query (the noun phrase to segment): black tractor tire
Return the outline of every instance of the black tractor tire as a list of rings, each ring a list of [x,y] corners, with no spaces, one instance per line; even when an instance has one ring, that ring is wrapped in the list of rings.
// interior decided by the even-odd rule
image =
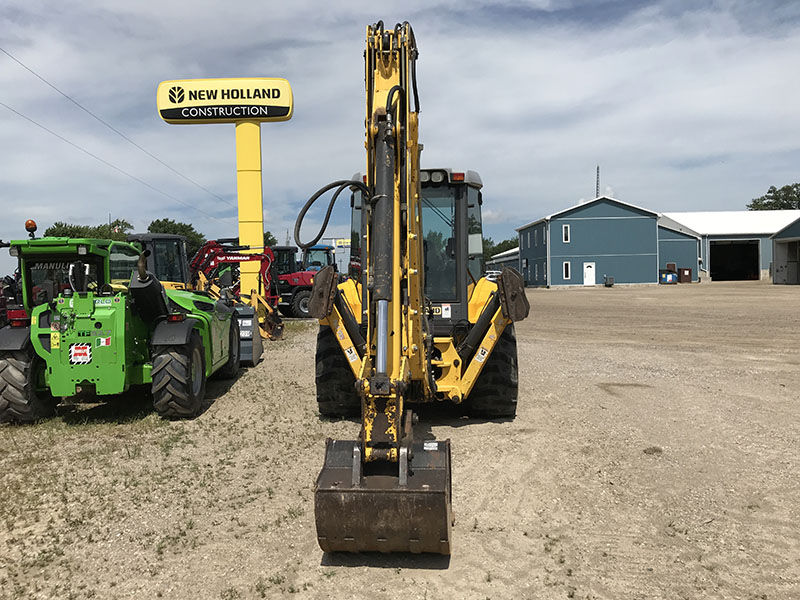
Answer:
[[[0,352],[0,422],[31,423],[53,415],[57,401],[47,392],[36,391],[36,384],[39,372],[45,365],[32,349],[25,350]]]
[[[205,360],[204,350],[199,333],[193,331],[188,342],[183,345],[157,347],[154,351],[152,373],[152,391],[154,410],[163,418],[188,418],[196,416],[201,412],[206,389]]]
[[[317,338],[316,357],[316,392],[319,411],[321,415],[329,417],[346,417],[361,415],[361,402],[355,388],[355,379],[347,359],[330,327],[326,326],[320,326]]]
[[[312,294],[310,290],[305,289],[297,292],[294,297],[292,303],[292,309],[295,317],[302,318],[310,318],[309,307],[309,302]]]
[[[229,353],[227,362],[217,373],[220,378],[226,379],[230,379],[234,378],[238,375],[240,367],[240,334],[238,322],[235,313],[231,319],[231,324],[229,334]],[[254,335],[259,335],[257,327]]]
[[[291,306],[289,305],[279,305],[278,309],[281,313],[284,316],[288,318],[292,318],[295,316]]]
[[[516,338],[513,324],[508,324],[505,328],[482,370],[471,392],[465,402],[468,414],[472,417],[491,419],[496,418],[509,418],[513,419],[516,415],[518,392],[518,362]]]

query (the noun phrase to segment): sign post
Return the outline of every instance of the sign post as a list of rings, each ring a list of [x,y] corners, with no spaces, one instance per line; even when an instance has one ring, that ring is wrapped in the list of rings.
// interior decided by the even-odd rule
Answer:
[[[260,122],[289,120],[293,113],[293,96],[288,80],[277,78],[233,78],[221,79],[172,80],[162,82],[157,88],[157,108],[162,119],[171,124],[192,124],[235,123],[236,133],[237,180],[239,244],[252,246],[251,252],[258,252],[263,245],[263,201],[262,188]],[[260,290],[259,265],[255,262],[244,262],[240,264],[241,293]]]

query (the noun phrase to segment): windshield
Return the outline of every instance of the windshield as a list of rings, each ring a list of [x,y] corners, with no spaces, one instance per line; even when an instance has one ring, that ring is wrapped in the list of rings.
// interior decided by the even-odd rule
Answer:
[[[277,249],[273,248],[273,252],[275,260],[275,269],[278,275],[290,274],[298,270],[295,259],[295,251],[290,249]]]
[[[330,253],[330,250],[326,249],[310,249],[306,256],[306,266],[307,270],[319,270],[323,267],[332,264]]]
[[[109,250],[110,263],[109,265],[111,281],[115,283],[122,283],[127,285],[131,279],[136,268],[139,255],[135,249],[125,244],[112,244]]]
[[[154,240],[155,258],[155,275],[160,281],[177,282],[186,282],[183,272],[181,259],[182,255],[180,245],[184,241],[175,239],[177,240]]]
[[[87,289],[91,291],[97,289],[103,282],[102,258],[97,256],[59,253],[55,255],[45,256],[38,256],[34,259],[25,258],[26,290],[29,302],[33,306],[51,301],[65,290],[71,288],[69,281],[69,272],[72,264],[79,261],[88,266]]]
[[[422,221],[424,245],[425,285],[425,295],[435,301],[457,301],[457,277],[455,253],[455,189],[444,186],[422,188]]]

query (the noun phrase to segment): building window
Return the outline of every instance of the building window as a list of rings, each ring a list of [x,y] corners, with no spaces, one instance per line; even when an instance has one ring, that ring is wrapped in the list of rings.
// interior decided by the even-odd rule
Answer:
[[[543,279],[546,284],[547,282],[547,262],[543,262]]]
[[[566,280],[570,280],[571,270],[571,265],[569,261],[565,261],[564,263],[563,261],[563,279]]]
[[[530,240],[530,229],[527,233],[527,245],[529,249],[531,247]]]
[[[547,240],[547,227],[546,223],[543,227],[543,244],[546,244]]]
[[[534,231],[534,246],[538,246],[538,229],[537,229],[535,230]]]
[[[564,243],[570,243],[571,237],[570,226],[569,224],[566,224],[562,225],[562,239]]]
[[[537,282],[539,278],[538,269],[538,263],[536,263],[535,266],[535,276],[534,278]]]

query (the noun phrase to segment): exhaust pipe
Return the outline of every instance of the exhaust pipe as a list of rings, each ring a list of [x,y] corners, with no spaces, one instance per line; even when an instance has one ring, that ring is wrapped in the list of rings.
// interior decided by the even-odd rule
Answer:
[[[150,276],[147,272],[146,267],[146,259],[150,254],[150,250],[146,250],[141,253],[138,259],[137,263],[138,279],[140,283],[145,283],[149,280]]]

